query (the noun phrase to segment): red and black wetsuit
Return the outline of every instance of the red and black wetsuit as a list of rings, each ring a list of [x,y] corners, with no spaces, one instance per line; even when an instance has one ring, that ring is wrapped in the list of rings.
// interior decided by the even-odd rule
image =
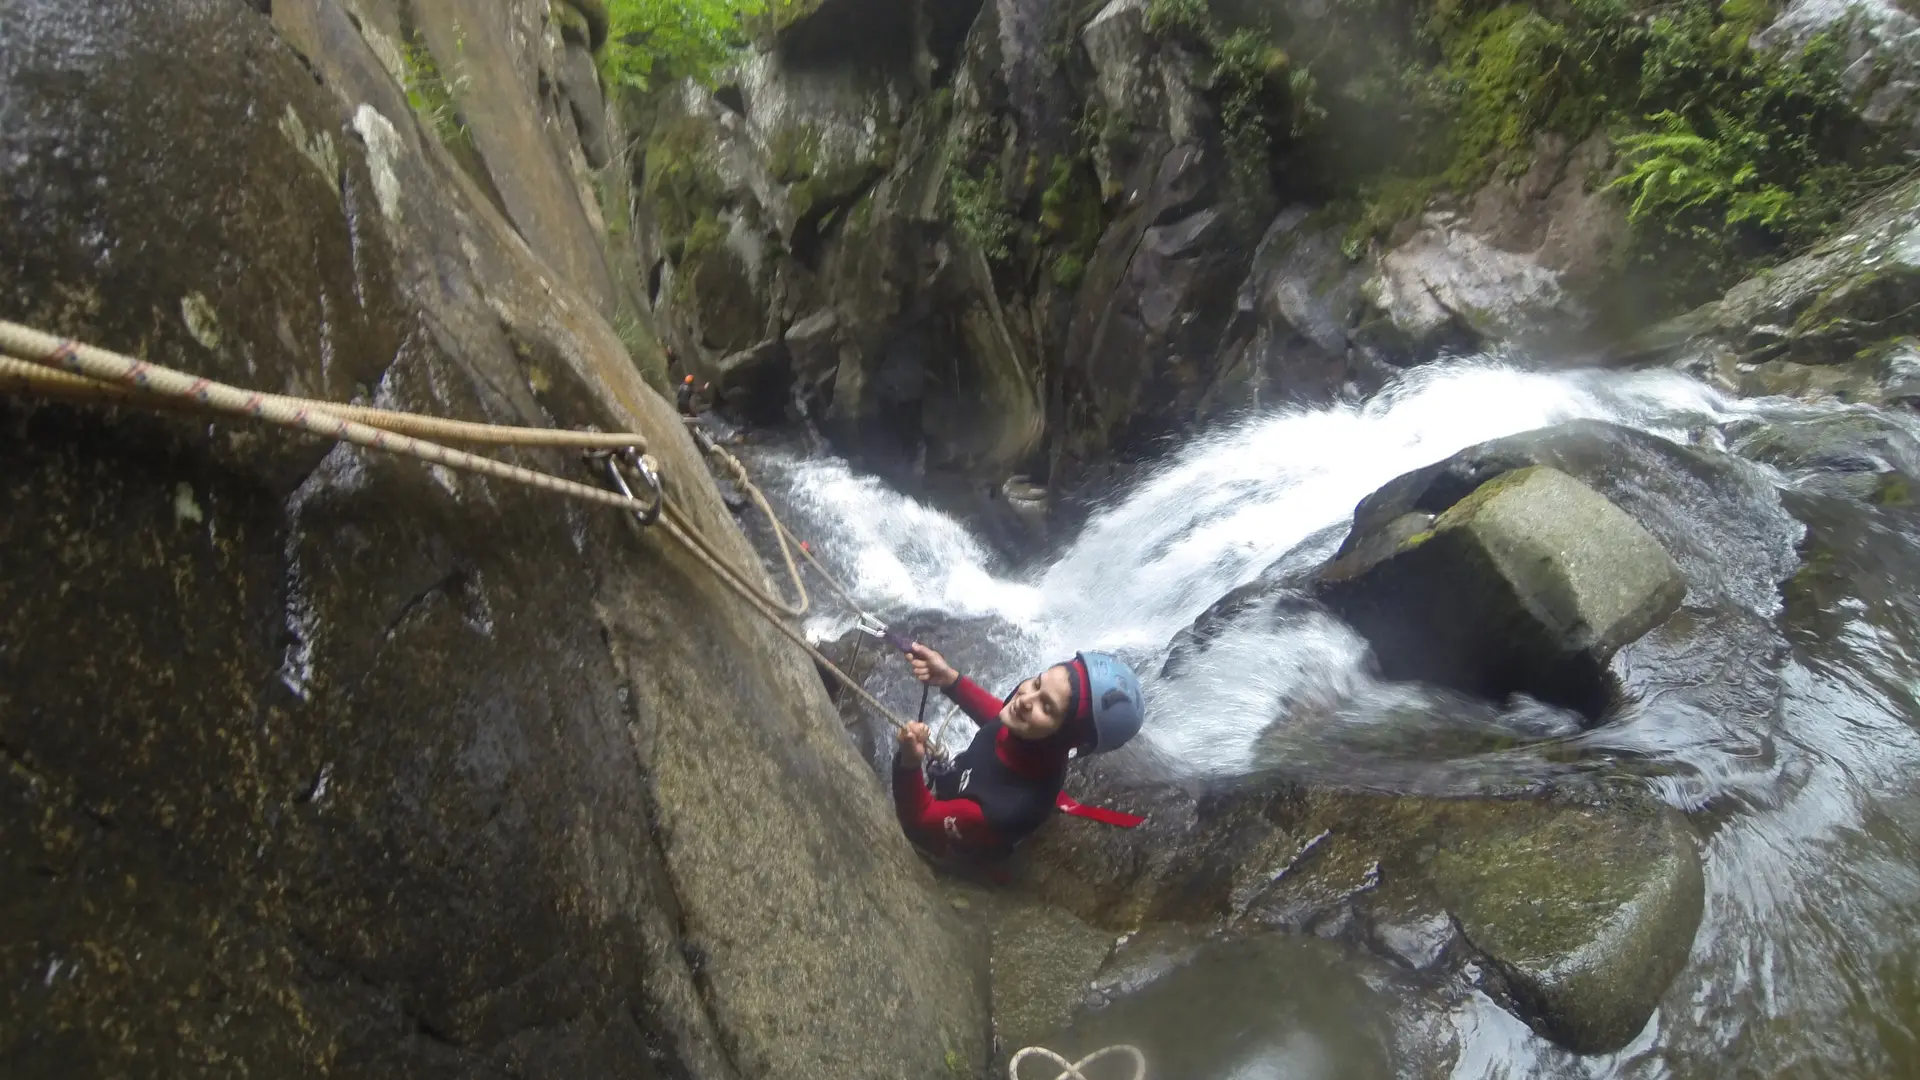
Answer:
[[[1054,813],[1066,776],[1069,754],[1082,741],[1086,731],[1078,685],[1084,685],[1084,674],[1077,673],[1071,718],[1059,731],[1043,740],[1023,740],[1008,730],[997,719],[1004,703],[963,675],[943,692],[981,727],[971,744],[933,777],[931,789],[917,764],[906,764],[896,752],[892,783],[897,814],[909,838],[934,855],[1001,856],[1043,824]]]

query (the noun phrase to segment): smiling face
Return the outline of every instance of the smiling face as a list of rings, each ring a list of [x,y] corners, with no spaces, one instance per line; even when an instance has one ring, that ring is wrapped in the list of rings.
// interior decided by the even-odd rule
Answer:
[[[1017,738],[1040,741],[1057,732],[1066,720],[1072,692],[1071,678],[1066,666],[1054,666],[1021,683],[1001,711],[999,719]]]

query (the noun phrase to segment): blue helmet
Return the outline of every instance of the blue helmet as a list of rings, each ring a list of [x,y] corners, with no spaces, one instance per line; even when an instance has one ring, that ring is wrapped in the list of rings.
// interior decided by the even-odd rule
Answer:
[[[1096,734],[1088,753],[1101,753],[1118,748],[1137,734],[1144,720],[1144,701],[1136,674],[1130,667],[1112,655],[1099,652],[1085,652],[1077,655],[1087,670],[1092,722]]]

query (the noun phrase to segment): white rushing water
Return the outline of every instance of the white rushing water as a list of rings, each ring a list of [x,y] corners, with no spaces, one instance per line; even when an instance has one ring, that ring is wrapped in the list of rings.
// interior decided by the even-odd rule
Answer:
[[[936,611],[963,618],[991,617],[1000,623],[995,664],[970,673],[996,689],[1082,649],[1120,653],[1141,669],[1152,717],[1142,749],[1186,772],[1218,773],[1243,767],[1259,727],[1248,720],[1274,717],[1281,707],[1351,696],[1365,652],[1361,641],[1330,619],[1311,619],[1285,630],[1251,630],[1215,644],[1200,665],[1173,681],[1153,677],[1172,639],[1213,603],[1290,553],[1304,564],[1316,563],[1336,547],[1358,501],[1394,477],[1490,439],[1575,419],[1607,418],[1684,441],[1739,413],[1743,406],[1678,373],[1534,373],[1483,360],[1420,368],[1367,402],[1273,412],[1193,441],[1089,521],[1077,540],[1052,564],[1024,579],[995,574],[989,550],[959,523],[830,458],[761,461],[805,535],[813,535],[862,603],[883,613]],[[846,629],[845,620],[827,615],[811,628],[822,639]]]

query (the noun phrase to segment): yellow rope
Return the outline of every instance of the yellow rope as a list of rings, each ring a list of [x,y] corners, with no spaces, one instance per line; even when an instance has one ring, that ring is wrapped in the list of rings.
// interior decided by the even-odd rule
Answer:
[[[787,615],[797,618],[806,615],[810,605],[801,574],[792,554],[790,543],[791,535],[757,486],[750,479],[743,464],[711,439],[701,439],[700,441],[758,507],[772,525],[778,547],[790,580],[794,586],[799,598],[796,604],[788,604],[771,595],[766,597],[768,604]],[[861,609],[842,590],[841,595],[857,612]],[[793,540],[793,546],[800,546],[812,560],[810,551]],[[827,575],[828,583],[838,591],[838,585]]]
[[[413,436],[429,435],[454,441],[508,445],[643,450],[645,441],[637,433],[601,433],[488,425],[248,391],[0,320],[0,355],[0,376],[0,389],[18,389],[76,400],[183,409],[252,418],[492,477],[646,515],[657,508],[639,499],[438,445]],[[765,591],[728,560],[663,494],[662,520],[670,536],[897,729],[908,724],[824,656],[783,618],[804,616],[808,606],[804,584],[787,544],[791,535],[737,459],[721,451],[722,460],[773,524],[799,601],[792,605]],[[807,556],[842,596],[852,600],[807,550]]]
[[[637,499],[454,449],[348,419],[330,410],[329,404],[254,393],[40,332],[0,320],[0,351],[107,383],[116,384],[231,415],[251,417],[333,439],[342,440],[593,502],[642,513],[652,509]]]
[[[1023,1063],[1029,1060],[1043,1060],[1062,1070],[1049,1080],[1092,1080],[1083,1070],[1097,1061],[1112,1056],[1123,1056],[1129,1059],[1131,1071],[1127,1080],[1146,1080],[1146,1064],[1144,1055],[1132,1045],[1120,1044],[1100,1049],[1072,1063],[1052,1050],[1039,1046],[1026,1047],[1017,1052],[1009,1062],[1009,1080],[1023,1080],[1020,1070]]]
[[[637,433],[580,432],[565,429],[513,427],[447,419],[353,405],[263,394],[261,400],[296,407],[322,408],[335,415],[387,431],[431,440],[516,446],[603,449],[645,448],[645,439]],[[189,399],[166,401],[123,386],[0,354],[0,388],[28,391],[77,401],[101,401],[148,406],[165,403],[200,412],[224,411]]]

